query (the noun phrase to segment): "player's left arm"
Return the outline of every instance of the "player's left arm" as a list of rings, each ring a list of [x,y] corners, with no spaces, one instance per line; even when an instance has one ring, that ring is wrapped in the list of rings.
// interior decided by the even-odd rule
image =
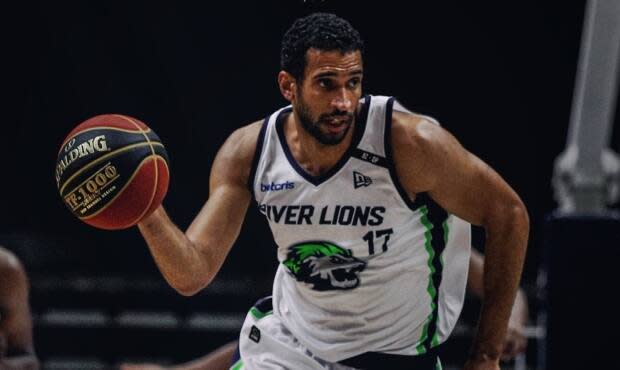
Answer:
[[[39,369],[39,364],[34,351],[32,332],[32,323],[29,302],[29,289],[27,276],[21,264],[17,258],[4,250],[0,250],[0,280],[0,307],[2,311],[0,322],[0,333],[5,336],[6,346],[4,355],[0,355],[0,370],[34,370]]]
[[[504,342],[502,356],[502,360],[510,360],[519,354],[525,352],[527,348],[527,339],[524,330],[529,320],[529,312],[527,295],[523,289],[519,288],[512,308],[509,320],[507,333]],[[484,256],[472,246],[471,252],[467,284],[469,291],[482,300],[484,296]]]
[[[484,297],[478,330],[466,369],[497,369],[512,307],[518,287],[528,240],[529,220],[526,208],[517,194],[494,170],[474,155],[465,150],[453,136],[442,128],[419,116],[396,112],[393,116],[392,140],[394,160],[400,181],[411,196],[425,191],[447,211],[473,224],[484,226],[486,233],[484,276]]]

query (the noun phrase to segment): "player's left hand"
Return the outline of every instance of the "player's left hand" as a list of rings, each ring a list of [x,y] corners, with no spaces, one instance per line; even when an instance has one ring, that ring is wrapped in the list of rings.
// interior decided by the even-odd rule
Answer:
[[[520,289],[517,294],[513,307],[509,321],[507,334],[505,339],[503,351],[501,358],[504,362],[512,359],[519,354],[525,352],[527,345],[527,339],[524,334],[524,329],[529,319],[527,298],[524,292]]]

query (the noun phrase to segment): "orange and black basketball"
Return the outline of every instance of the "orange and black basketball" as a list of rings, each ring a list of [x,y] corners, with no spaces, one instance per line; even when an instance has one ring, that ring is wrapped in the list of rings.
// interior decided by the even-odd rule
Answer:
[[[59,192],[63,200],[73,214],[86,223],[101,229],[123,229],[134,225],[151,213],[160,205],[167,191],[169,180],[168,157],[160,138],[147,125],[135,118],[117,114],[106,114],[93,117],[80,124],[71,131],[63,142],[58,155],[56,170],[56,180]]]

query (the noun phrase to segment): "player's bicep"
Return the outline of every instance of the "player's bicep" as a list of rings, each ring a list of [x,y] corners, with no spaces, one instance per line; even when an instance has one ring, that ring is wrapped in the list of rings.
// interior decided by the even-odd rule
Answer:
[[[476,156],[464,149],[458,141],[448,132],[439,126],[411,115],[394,115],[394,129],[399,130],[393,134],[394,154],[398,175],[408,192],[413,195],[426,192],[445,210],[473,224],[484,225],[493,217],[501,215],[503,210],[520,202],[516,194],[496,172]]]
[[[487,225],[492,218],[510,214],[510,209],[521,202],[516,194],[498,173],[476,156],[464,149],[454,137],[446,131],[440,128],[436,128],[433,142],[429,144],[431,152],[437,165],[433,166],[433,176],[434,180],[428,191],[429,195],[440,205],[450,213],[477,225]]]
[[[429,195],[449,212],[477,225],[486,225],[494,215],[508,214],[508,208],[514,206],[518,201],[518,197],[497,173],[479,159],[471,154],[467,154],[467,159],[460,162],[462,167],[457,162],[450,166],[445,177],[445,181],[439,181],[435,188],[429,191]]]
[[[244,130],[240,130],[232,134],[220,149],[213,163],[210,179],[210,193],[209,198],[203,208],[187,230],[187,235],[197,246],[216,245],[228,250],[238,236],[251,199],[251,195],[247,185],[256,139],[252,126]]]

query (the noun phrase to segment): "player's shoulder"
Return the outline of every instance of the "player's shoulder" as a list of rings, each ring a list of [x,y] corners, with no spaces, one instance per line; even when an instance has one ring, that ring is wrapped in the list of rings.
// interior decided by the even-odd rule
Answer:
[[[258,120],[251,123],[241,127],[235,130],[231,135],[231,137],[234,136],[238,139],[248,139],[252,141],[257,138],[265,120]]]
[[[224,144],[223,149],[232,156],[240,160],[252,160],[256,147],[263,121],[260,120],[241,127],[232,132]]]
[[[436,120],[427,116],[409,112],[394,111],[392,117],[391,135],[393,144],[395,149],[400,148],[427,153],[431,150],[438,149],[449,139],[450,135],[440,126]]]
[[[241,127],[232,132],[218,151],[211,174],[216,173],[218,178],[227,179],[232,182],[245,183],[249,177],[257,145],[258,138],[262,125],[262,121],[257,121]]]
[[[407,190],[413,193],[428,191],[437,180],[437,176],[446,166],[446,160],[451,149],[455,147],[456,140],[432,118],[425,116],[408,112],[400,112],[394,111],[392,119],[391,139],[392,153],[399,178]]]

